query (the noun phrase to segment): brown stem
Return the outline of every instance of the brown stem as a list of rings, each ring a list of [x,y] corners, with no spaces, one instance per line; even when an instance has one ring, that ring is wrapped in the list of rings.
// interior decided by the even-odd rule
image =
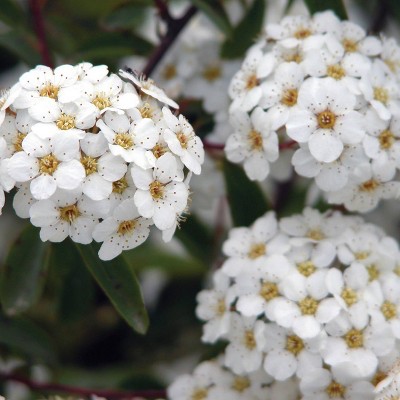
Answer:
[[[25,377],[14,374],[0,373],[0,380],[17,382],[23,384],[34,391],[57,392],[79,395],[80,396],[88,396],[95,395],[109,399],[118,399],[122,398],[127,399],[132,399],[132,400],[141,398],[152,399],[166,397],[166,390],[148,390],[126,391],[113,390],[95,389],[90,389],[54,383],[45,383],[35,382]]]
[[[197,8],[194,6],[190,6],[182,17],[177,19],[169,18],[167,22],[167,31],[159,44],[150,56],[146,65],[142,72],[147,77],[152,74],[152,73],[163,57],[167,51],[173,43],[181,31],[190,20],[197,11]],[[158,1],[159,4],[164,3],[159,1]],[[165,6],[165,2],[163,5]]]
[[[52,60],[48,46],[45,29],[44,22],[41,5],[39,4],[39,0],[29,0],[29,6],[32,13],[33,19],[34,27],[38,41],[39,47],[39,52],[40,52],[43,64],[51,68],[54,66]]]
[[[160,18],[168,24],[173,20],[173,19],[169,11],[167,4],[165,0],[154,0],[155,5],[158,11]]]

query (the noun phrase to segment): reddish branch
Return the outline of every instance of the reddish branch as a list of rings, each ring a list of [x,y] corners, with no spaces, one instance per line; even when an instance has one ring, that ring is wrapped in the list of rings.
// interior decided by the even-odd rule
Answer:
[[[152,74],[152,73],[174,41],[185,26],[197,11],[196,6],[190,6],[181,18],[173,18],[168,11],[165,1],[161,0],[155,0],[155,3],[158,9],[160,16],[167,24],[167,33],[162,37],[161,41],[150,56],[146,65],[142,72],[147,77]]]
[[[65,393],[88,397],[92,395],[95,395],[109,399],[137,399],[144,398],[149,399],[162,398],[166,397],[166,390],[148,390],[126,391],[110,390],[94,389],[90,389],[54,383],[43,383],[35,382],[25,377],[13,374],[0,373],[0,380],[17,382],[22,384],[34,391],[54,392],[59,393]]]
[[[39,52],[40,52],[43,64],[53,68],[53,64],[52,60],[48,46],[45,29],[43,16],[42,11],[42,7],[39,0],[29,0],[29,4],[33,19],[34,27],[38,41],[39,47]]]

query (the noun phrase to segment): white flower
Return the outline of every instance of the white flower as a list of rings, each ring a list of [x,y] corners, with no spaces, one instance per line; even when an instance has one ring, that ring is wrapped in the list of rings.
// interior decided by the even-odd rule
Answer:
[[[109,144],[109,148],[112,154],[116,156],[121,156],[125,161],[134,163],[144,168],[148,168],[148,163],[145,155],[146,151],[154,147],[157,141],[158,137],[156,126],[152,120],[148,118],[144,118],[136,122],[131,123],[126,115],[120,115],[116,113],[106,112],[104,119],[97,122],[97,125],[106,138]]]
[[[84,165],[86,177],[82,183],[82,189],[83,193],[93,200],[103,200],[109,197],[113,190],[113,183],[123,178],[127,170],[127,166],[125,161],[121,157],[115,156],[107,152],[99,157],[93,157],[89,154],[82,153],[80,161],[83,166]]]
[[[112,215],[106,218],[95,227],[93,231],[93,238],[99,242],[103,242],[99,252],[99,258],[106,261],[117,257],[122,251],[135,248],[144,242],[147,238],[149,234],[149,227],[152,223],[151,220],[141,217],[138,213],[135,205],[133,199],[127,199],[122,202],[113,210]]]
[[[63,96],[66,89],[77,82],[78,76],[76,69],[70,65],[62,65],[53,70],[47,66],[39,65],[36,68],[25,73],[20,77],[19,84],[22,88],[18,96],[13,102],[13,106],[18,109],[23,109],[27,108],[32,118],[40,122],[50,122],[54,121],[60,113],[59,98]]]
[[[32,194],[36,199],[40,200],[49,198],[58,188],[70,190],[76,189],[82,182],[85,176],[85,171],[83,165],[76,159],[79,155],[79,143],[71,138],[67,138],[62,135],[57,135],[49,139],[41,139],[31,132],[24,140],[22,145],[24,150],[16,153],[11,157],[8,163],[8,172],[13,179],[18,182],[24,182],[31,181],[30,186]]]
[[[243,162],[245,171],[251,180],[263,180],[268,176],[270,168],[269,163],[276,161],[279,155],[279,150],[278,137],[275,131],[274,119],[270,114],[265,112],[258,106],[250,115],[239,110],[231,116],[232,124],[235,128],[234,132],[228,139],[226,143],[225,150],[228,160],[235,162]]]
[[[94,227],[98,224],[98,219],[105,216],[109,210],[107,202],[93,201],[85,196],[81,196],[81,191],[66,191],[59,190],[50,198],[46,200],[40,200],[32,205],[29,212],[32,224],[41,228],[40,232],[40,236],[43,241],[62,242],[66,237],[70,236],[72,240],[78,243],[87,244],[92,241],[92,234]]]
[[[178,109],[179,105],[173,100],[168,97],[163,90],[157,87],[151,79],[146,79],[142,76],[138,76],[137,74],[120,69],[119,74],[124,78],[129,80],[135,84],[141,91],[149,96],[154,98],[167,105],[173,108]]]
[[[199,175],[201,171],[201,165],[204,161],[204,150],[200,138],[195,135],[192,127],[183,115],[179,115],[179,119],[173,115],[168,108],[164,107],[162,111],[166,123],[168,127],[164,130],[163,137],[170,150],[179,157],[187,168],[195,174]]]
[[[108,110],[120,113],[124,110],[137,106],[139,102],[139,96],[135,93],[133,88],[130,90],[124,90],[124,83],[117,75],[113,74],[102,79],[98,84],[93,84],[87,80],[81,81],[79,88],[81,95],[78,104],[83,107],[88,102],[96,106],[98,114],[102,114]],[[68,101],[78,101],[76,100],[68,99]]]
[[[400,182],[395,182],[391,181],[393,172],[392,168],[387,168],[385,161],[377,163],[371,164],[364,163],[355,168],[349,179],[348,183],[342,190],[328,193],[328,202],[333,203],[343,203],[348,210],[353,211],[366,212],[371,210],[376,207],[380,199],[394,198],[398,195],[400,188]]]
[[[263,355],[262,351],[266,340],[264,332],[265,332],[265,322],[252,318],[241,317],[237,314],[233,314],[231,320],[231,328],[228,336],[229,344],[225,351],[225,365],[231,369],[234,373],[241,374],[255,371],[262,365]]]
[[[155,224],[159,229],[164,230],[172,227],[175,223],[176,219],[176,215],[182,213],[186,207],[189,194],[186,184],[183,181],[183,173],[175,158],[171,153],[167,153],[157,159],[155,169],[144,170],[137,166],[133,166],[131,170],[134,183],[137,188],[134,199],[140,215],[146,218],[152,218]]]
[[[215,342],[218,338],[223,336],[228,332],[230,325],[230,318],[231,314],[229,308],[229,303],[225,296],[230,283],[228,278],[222,271],[218,271],[213,278],[214,288],[211,290],[202,290],[197,296],[198,305],[196,309],[196,315],[202,320],[206,321],[202,338],[203,342]]]
[[[301,143],[307,142],[311,153],[316,160],[323,162],[331,162],[339,158],[343,150],[345,144],[355,144],[361,141],[364,135],[361,116],[355,109],[355,97],[348,91],[344,85],[331,78],[309,78],[302,86],[299,92],[297,106],[292,112],[286,125],[288,135],[293,139]]]
[[[234,76],[229,87],[229,95],[234,101],[231,106],[231,111],[236,110],[249,111],[256,106],[262,95],[262,89],[260,85],[260,77],[268,75],[272,72],[273,65],[269,65],[266,71],[259,72],[259,64],[263,55],[259,48],[255,47],[249,51],[243,63],[241,68]]]

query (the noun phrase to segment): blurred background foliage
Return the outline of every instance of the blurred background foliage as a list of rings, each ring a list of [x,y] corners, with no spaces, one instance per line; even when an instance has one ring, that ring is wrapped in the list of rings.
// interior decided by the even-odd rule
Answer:
[[[185,371],[185,358],[194,362],[216,353],[219,348],[206,347],[200,343],[201,327],[194,314],[196,293],[202,288],[208,272],[217,266],[221,257],[220,246],[227,232],[216,219],[208,225],[192,212],[176,234],[176,240],[168,247],[156,238],[108,263],[98,260],[95,246],[76,246],[70,240],[60,244],[41,243],[37,229],[12,217],[7,224],[0,216],[0,238],[4,255],[0,260],[0,375],[5,361],[16,356],[24,362],[16,371],[23,376],[29,376],[34,365],[44,365],[47,379],[66,384],[95,388],[148,389],[164,388],[166,383],[163,379],[173,364],[179,372]],[[113,73],[121,66],[121,58],[135,55],[150,57],[159,44],[143,33],[150,22],[161,37],[167,28],[157,14],[157,0],[32,0],[28,1],[0,0],[0,78],[22,64],[26,69],[45,62],[40,36],[44,31],[52,65],[86,61],[95,64],[105,63]],[[269,4],[279,0],[228,0],[241,4],[243,17],[233,24],[226,11],[227,0],[168,1],[169,6],[176,6],[182,15],[188,7],[194,6],[214,24],[224,36],[220,57],[227,59],[242,57],[262,28]],[[236,226],[248,225],[272,206],[256,183],[250,182],[240,167],[225,161],[221,165],[224,174],[232,224]],[[400,22],[400,3],[396,0],[365,1],[357,0],[367,13],[371,29],[381,29],[389,15]],[[288,195],[288,187],[282,187],[278,210],[281,215],[301,211],[304,205],[305,189]],[[200,105],[192,102],[184,111],[201,136],[205,137],[213,123]],[[341,0],[306,0],[310,12],[331,8],[344,19],[346,12]],[[11,231],[21,231],[10,246],[6,246]],[[0,379],[0,395],[5,389],[5,382]],[[2,78],[3,86],[11,86],[14,82],[5,83]],[[5,213],[12,214],[11,206]]]

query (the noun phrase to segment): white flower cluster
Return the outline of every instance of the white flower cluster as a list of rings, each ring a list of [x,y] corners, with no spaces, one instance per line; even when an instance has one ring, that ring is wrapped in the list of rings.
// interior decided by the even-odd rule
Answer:
[[[374,398],[374,385],[383,379],[400,352],[400,250],[394,239],[385,235],[377,226],[365,223],[361,218],[330,211],[324,214],[307,207],[302,214],[277,220],[273,212],[269,212],[254,222],[250,228],[233,228],[223,246],[223,250],[227,258],[213,277],[213,288],[199,292],[197,314],[205,322],[202,340],[208,343],[224,340],[227,344],[220,367],[221,373],[195,374],[189,379],[176,381],[170,388],[170,400],[215,399],[214,390],[233,386],[234,374],[247,382],[245,387],[262,386],[263,390],[274,387],[273,382],[282,382],[279,388],[293,392],[295,400],[300,397],[304,400],[347,399],[367,400]],[[287,399],[279,390],[271,397],[262,397],[251,389],[248,395],[241,394],[239,399]],[[184,393],[181,387],[189,381],[194,389]],[[203,390],[203,397],[195,397],[192,390]],[[218,378],[222,374],[232,378]]]
[[[365,212],[374,208],[380,199],[397,198],[399,191],[400,143],[400,48],[392,38],[367,36],[362,28],[352,22],[339,20],[330,10],[310,17],[302,16],[287,16],[278,24],[267,25],[262,39],[250,48],[240,69],[231,81],[229,92],[232,100],[230,121],[234,131],[227,141],[225,149],[227,157],[231,162],[242,163],[249,178],[253,180],[263,180],[269,175],[270,167],[280,156],[280,148],[297,148],[291,160],[295,170],[301,176],[315,179],[316,184],[330,203],[343,204],[348,210]]]
[[[0,142],[0,211],[4,203],[4,191],[9,191],[16,185],[18,190],[14,198],[14,207],[18,216],[30,219],[32,224],[40,228],[40,239],[60,242],[69,236],[75,242],[87,244],[94,240],[102,243],[99,255],[102,260],[112,259],[125,250],[135,247],[146,241],[152,224],[162,231],[164,240],[171,239],[181,214],[187,209],[189,194],[189,183],[192,173],[199,174],[204,157],[203,145],[183,115],[175,116],[167,106],[174,108],[179,107],[149,80],[145,80],[125,71],[119,71],[124,80],[114,74],[109,74],[107,66],[83,63],[76,66],[62,65],[53,70],[45,66],[39,66],[25,73],[4,97],[1,109]]]

